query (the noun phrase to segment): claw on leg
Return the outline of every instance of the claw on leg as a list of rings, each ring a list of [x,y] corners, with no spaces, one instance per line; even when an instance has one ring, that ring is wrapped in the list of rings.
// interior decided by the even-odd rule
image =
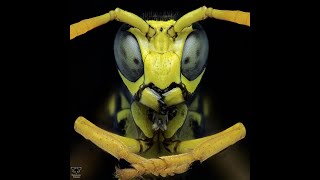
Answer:
[[[75,123],[75,130],[80,134],[110,154],[118,159],[123,159],[130,163],[133,168],[122,169],[116,168],[116,177],[120,179],[130,179],[141,176],[145,174],[151,174],[164,177],[186,172],[192,163],[198,160],[202,162],[245,137],[246,133],[245,127],[242,123],[238,123],[223,131],[214,135],[198,139],[188,141],[184,141],[178,144],[177,151],[182,153],[182,154],[167,156],[156,158],[147,159],[136,154],[135,153],[140,151],[139,141],[134,139],[119,136],[101,129],[90,122],[83,117],[79,117]]]

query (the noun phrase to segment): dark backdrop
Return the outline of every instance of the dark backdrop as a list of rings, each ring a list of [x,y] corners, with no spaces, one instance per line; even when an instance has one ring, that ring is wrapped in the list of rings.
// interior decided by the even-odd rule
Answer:
[[[251,29],[244,26],[214,19],[208,19],[200,22],[207,33],[210,45],[210,49],[207,69],[201,81],[201,88],[210,94],[214,117],[211,124],[213,127],[208,128],[208,135],[224,129],[238,122],[242,122],[246,126],[247,132],[246,138],[202,164],[196,163],[188,174],[187,179],[192,179],[199,176],[199,172],[204,173],[202,179],[250,179],[250,138],[252,115],[252,72]],[[89,32],[69,42],[68,81],[68,119],[72,124],[78,116],[82,115],[94,123],[98,121],[97,114],[98,110],[106,99],[108,95],[121,80],[117,72],[113,54],[113,43],[116,32],[120,26],[121,22],[113,21]],[[221,9],[251,11],[251,2],[247,0],[239,0],[229,1],[225,0],[209,1],[184,0],[158,1],[134,1],[124,0],[86,1],[70,0],[69,5],[69,13],[68,20],[69,24],[75,23],[81,20],[103,14],[117,7],[140,15],[144,12],[178,11],[183,14],[203,6]],[[110,155],[104,152],[78,134],[70,126],[70,166],[82,166],[81,179],[108,179],[113,177],[114,168],[119,162]]]

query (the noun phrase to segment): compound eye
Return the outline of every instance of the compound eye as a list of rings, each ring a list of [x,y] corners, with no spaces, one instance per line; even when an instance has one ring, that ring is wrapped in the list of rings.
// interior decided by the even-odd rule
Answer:
[[[141,54],[140,48],[137,40],[134,35],[127,31],[122,28],[120,28],[116,35],[114,43],[114,52],[116,63],[118,68],[125,78],[132,82],[136,81],[143,75],[144,71],[144,67]]]
[[[190,81],[196,79],[203,71],[206,65],[207,59],[208,57],[209,45],[206,33],[205,32],[199,24],[193,27],[194,31],[189,34],[185,42],[182,57],[181,66],[182,74]]]

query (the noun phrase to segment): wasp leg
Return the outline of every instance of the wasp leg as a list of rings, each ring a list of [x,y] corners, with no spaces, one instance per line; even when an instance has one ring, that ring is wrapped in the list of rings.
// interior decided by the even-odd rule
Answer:
[[[86,119],[81,116],[76,119],[74,126],[75,131],[80,134],[87,139],[91,141],[100,148],[107,152],[113,156],[118,159],[123,159],[132,164],[135,169],[125,169],[121,171],[122,173],[115,175],[121,179],[129,179],[132,177],[140,176],[144,174],[150,174],[157,165],[162,165],[159,167],[166,167],[161,160],[157,159],[153,161],[142,157],[140,155],[134,154],[140,152],[141,147],[143,150],[143,142],[140,144],[139,140],[134,139],[120,136],[106,131],[96,126]]]
[[[184,141],[178,144],[177,151],[180,152],[185,152],[178,155],[167,156],[163,156],[158,158],[150,159],[131,164],[133,168],[129,169],[116,169],[116,176],[121,179],[129,179],[146,174],[152,174],[156,176],[160,175],[163,177],[170,175],[178,174],[186,172],[190,166],[193,162],[198,160],[202,162],[245,137],[246,132],[244,127],[242,123],[238,123],[233,126],[221,132],[214,135],[203,138],[188,141]]]
[[[117,135],[104,130],[96,126],[89,121],[84,118],[85,117],[79,116],[75,122],[74,127],[75,131],[80,134],[87,139],[91,141],[95,144],[100,148],[107,152],[118,159],[126,157],[130,152],[137,153],[140,151],[140,145],[139,141],[131,138],[128,138]]]
[[[81,116],[77,118],[74,129],[80,134],[91,141],[99,147],[118,159],[123,159],[130,163],[133,168],[121,169],[116,168],[116,176],[120,179],[129,179],[146,174],[152,174],[156,176],[160,175],[164,177],[171,175],[183,173],[187,171],[189,167],[194,161],[199,160],[202,162],[208,158],[216,154],[222,150],[235,143],[244,137],[246,132],[243,124],[239,123],[229,128],[224,131],[214,135],[199,139],[182,142],[178,144],[177,151],[186,153],[177,155],[158,157],[160,158],[146,159],[134,153],[140,152],[140,144],[138,140],[119,136],[115,134],[106,131],[96,126]]]
[[[183,141],[177,144],[176,151],[177,153],[181,153],[192,152],[192,153],[196,158],[196,159],[201,161],[202,162],[229,146],[244,138],[246,134],[246,131],[244,126],[242,123],[238,123],[233,126],[219,133],[209,136],[206,137],[193,140]]]
[[[129,116],[131,112],[130,109],[122,109],[124,110],[120,110],[117,114],[117,121],[118,123],[123,120],[124,120]]]

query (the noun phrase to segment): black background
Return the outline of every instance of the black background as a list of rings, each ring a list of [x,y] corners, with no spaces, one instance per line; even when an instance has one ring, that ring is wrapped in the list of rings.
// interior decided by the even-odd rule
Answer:
[[[213,105],[214,120],[217,121],[217,128],[213,127],[208,134],[212,134],[224,129],[238,122],[242,122],[247,130],[247,137],[230,148],[230,152],[241,152],[246,160],[250,161],[250,136],[253,112],[252,103],[252,46],[251,41],[252,29],[238,24],[212,19],[207,19],[200,22],[208,36],[210,48],[207,69],[200,84],[202,89],[210,94]],[[97,123],[97,112],[109,94],[122,81],[117,72],[113,54],[113,43],[116,32],[120,26],[120,22],[114,21],[95,29],[69,42],[68,81],[68,110],[67,118],[72,124],[79,115],[84,116],[92,122]],[[145,12],[178,11],[183,14],[203,6],[231,10],[252,11],[251,2],[246,0],[230,1],[223,0],[215,1],[185,1],[181,0],[161,1],[133,1],[123,0],[101,1],[74,1],[69,1],[69,10],[68,23],[72,24],[84,19],[103,14],[118,7],[139,15]],[[101,150],[78,134],[70,126],[70,166],[82,166],[82,179],[108,179],[113,177],[114,167],[119,163],[116,159]],[[201,165],[195,164],[190,171],[187,180],[196,177],[199,172],[208,174],[203,179],[228,179],[225,174],[235,174],[232,178],[241,179],[249,178],[250,169],[243,173],[238,174],[229,169],[238,169],[225,164],[219,164],[219,160],[228,159],[229,154],[227,150],[211,158],[212,163],[205,161]],[[243,165],[250,166],[250,162]]]

